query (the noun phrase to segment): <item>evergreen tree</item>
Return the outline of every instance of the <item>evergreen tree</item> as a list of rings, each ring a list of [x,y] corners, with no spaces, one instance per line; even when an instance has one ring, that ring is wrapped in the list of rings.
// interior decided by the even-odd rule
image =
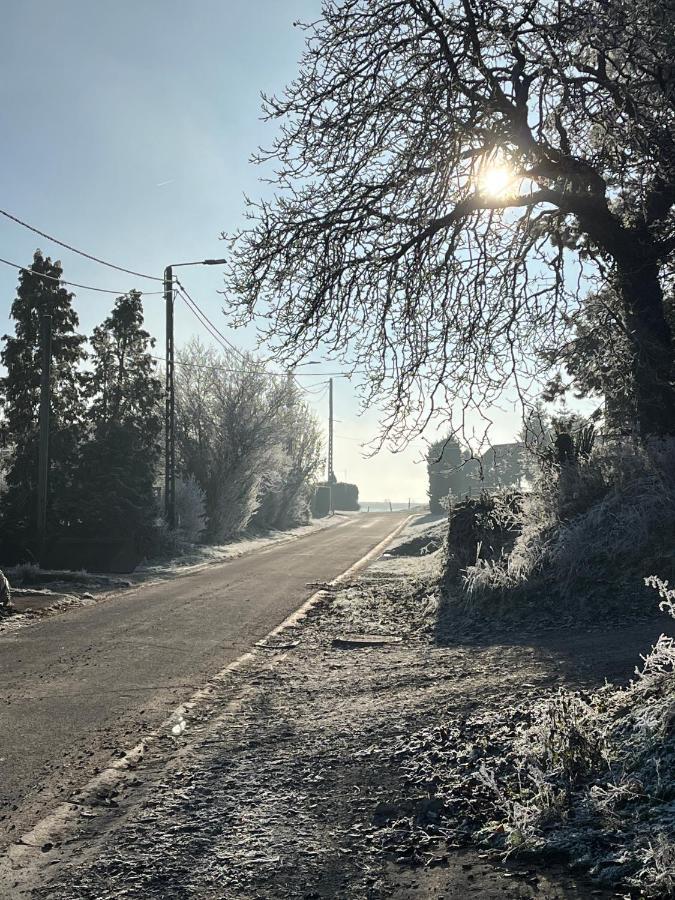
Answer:
[[[594,417],[603,419],[604,430],[611,433],[628,433],[634,430],[637,417],[637,401],[632,373],[635,364],[629,326],[621,308],[621,297],[612,285],[589,294],[585,301],[573,315],[569,316],[569,322],[575,332],[562,349],[542,352],[542,357],[556,368],[546,387],[542,399],[552,402],[565,397],[569,391],[576,398],[597,398],[603,401]],[[671,331],[675,331],[675,293],[671,280],[664,289],[664,312]],[[562,378],[562,370],[567,374],[567,379]]]
[[[79,521],[84,534],[91,537],[112,538],[132,535],[140,547],[145,548],[151,536],[155,520],[154,477],[160,449],[162,384],[155,374],[155,364],[150,352],[155,342],[144,328],[140,293],[134,291],[117,299],[111,315],[95,329],[91,340],[93,369],[87,376],[87,388],[90,401],[89,413],[90,437],[82,449],[80,489],[78,493]]]
[[[445,509],[448,498],[451,494],[455,499],[461,496],[466,489],[466,477],[463,468],[463,459],[461,446],[454,437],[450,436],[432,443],[427,454],[427,466],[429,482],[428,495],[431,514],[441,514]]]
[[[0,522],[6,555],[21,554],[35,546],[37,513],[38,437],[41,364],[41,312],[52,316],[51,414],[50,421],[50,470],[47,515],[48,532],[53,533],[67,521],[69,504],[68,500],[77,460],[77,450],[83,423],[82,378],[77,366],[85,357],[83,336],[77,333],[78,317],[72,306],[73,295],[60,285],[62,269],[59,261],[53,262],[36,250],[30,270],[21,270],[16,297],[11,308],[11,316],[15,323],[15,335],[4,335],[5,344],[0,357],[7,373],[0,381],[0,402],[2,406],[1,434],[3,446],[9,450],[6,468],[6,492],[3,496]]]

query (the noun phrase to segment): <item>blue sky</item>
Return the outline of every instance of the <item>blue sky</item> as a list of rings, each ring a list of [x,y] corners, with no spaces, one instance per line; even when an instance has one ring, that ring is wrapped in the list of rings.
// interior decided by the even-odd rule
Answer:
[[[279,91],[294,76],[303,38],[293,21],[317,18],[320,0],[192,0],[117,0],[108,4],[86,0],[22,0],[4,4],[0,46],[1,208],[89,252],[135,270],[160,274],[167,263],[224,255],[220,234],[241,222],[242,194],[260,195],[259,172],[247,161],[257,145],[270,143],[274,127],[260,122],[260,92]],[[418,463],[421,443],[402,454],[381,453],[376,459],[363,460],[358,443],[375,435],[377,418],[373,412],[359,418],[355,391],[343,380],[336,381],[336,475],[357,482],[364,499],[422,499],[426,492],[426,470]],[[64,279],[119,290],[156,287],[94,264],[57,247],[0,217],[0,257],[27,266],[36,246],[63,262]],[[180,277],[211,318],[224,330],[220,271],[216,268],[189,268]],[[76,290],[76,307],[85,333],[105,317],[113,297]],[[18,274],[0,264],[0,335],[11,326],[7,318]],[[163,310],[160,296],[146,298],[146,324],[162,346]],[[178,345],[195,333],[209,340],[191,314],[178,304],[176,330]],[[239,346],[251,348],[255,338],[250,331],[227,332]],[[337,364],[311,367],[311,384]],[[325,416],[328,401],[321,401],[316,410]],[[497,434],[495,440],[508,440],[511,434]]]

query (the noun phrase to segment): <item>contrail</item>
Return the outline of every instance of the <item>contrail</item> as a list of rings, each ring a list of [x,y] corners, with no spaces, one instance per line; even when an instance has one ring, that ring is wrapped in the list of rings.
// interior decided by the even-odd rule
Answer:
[[[173,183],[174,180],[172,179],[170,180],[164,181],[157,184],[156,185],[157,188]]]

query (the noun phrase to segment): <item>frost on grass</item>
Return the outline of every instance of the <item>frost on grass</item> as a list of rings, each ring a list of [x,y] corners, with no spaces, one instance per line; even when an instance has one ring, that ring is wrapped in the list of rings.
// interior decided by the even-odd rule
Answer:
[[[627,442],[602,446],[576,464],[546,468],[518,507],[510,506],[518,522],[507,525],[512,533],[517,528],[518,533],[512,547],[498,553],[485,553],[482,547],[472,544],[473,559],[460,565],[464,603],[479,607],[507,598],[511,605],[536,594],[572,605],[594,608],[594,600],[601,600],[604,609],[636,608],[635,599],[645,567],[663,572],[675,572],[675,441],[661,440],[644,447]],[[452,521],[449,546],[449,572],[453,566]]]
[[[461,845],[480,844],[499,854],[564,854],[571,862],[585,867],[600,883],[637,890],[645,897],[671,897],[675,892],[675,640],[663,635],[644,659],[634,681],[624,690],[606,686],[594,694],[562,691],[538,702],[480,714],[413,734],[400,741],[393,754],[408,786],[440,801],[441,814],[434,832]],[[675,590],[653,576],[645,581],[660,592],[660,608],[675,618]]]

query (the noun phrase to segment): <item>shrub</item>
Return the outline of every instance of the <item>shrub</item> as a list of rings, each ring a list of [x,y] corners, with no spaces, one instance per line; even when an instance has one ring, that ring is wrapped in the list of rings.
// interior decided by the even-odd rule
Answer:
[[[511,491],[501,491],[491,494],[483,491],[478,498],[464,500],[452,505],[449,516],[447,552],[447,572],[451,577],[473,564],[501,560],[511,551],[520,529],[522,494]]]
[[[279,528],[298,523],[306,510],[305,498],[321,460],[321,436],[316,418],[308,408],[290,374],[287,378],[272,377],[255,357],[233,354],[222,356],[193,340],[179,352],[176,385],[177,415],[177,449],[180,471],[198,484],[205,497],[206,521],[205,539],[216,544],[237,537],[249,528]]]
[[[675,530],[675,441],[656,441],[646,447],[627,442],[618,442],[595,448],[587,459],[581,458],[576,464],[547,467],[521,505],[520,531],[509,554],[500,558],[483,558],[465,568],[463,585],[469,597],[478,598],[525,587],[546,588],[548,593],[568,601],[600,592],[617,603],[635,597],[635,587],[646,564],[672,573]]]
[[[515,773],[509,787],[493,778],[498,802],[507,795],[529,811],[524,837],[532,847],[544,849],[564,848],[568,852],[584,852],[594,872],[608,882],[623,880],[642,891],[642,896],[667,897],[675,892],[675,843],[672,838],[675,791],[675,640],[663,634],[647,656],[634,682],[622,690],[605,687],[589,698],[563,691],[534,710],[534,722],[515,738]],[[644,581],[660,593],[660,609],[675,618],[675,590],[669,588],[667,582],[653,576]],[[554,831],[547,828],[550,810],[546,797],[564,797],[565,814]]]

